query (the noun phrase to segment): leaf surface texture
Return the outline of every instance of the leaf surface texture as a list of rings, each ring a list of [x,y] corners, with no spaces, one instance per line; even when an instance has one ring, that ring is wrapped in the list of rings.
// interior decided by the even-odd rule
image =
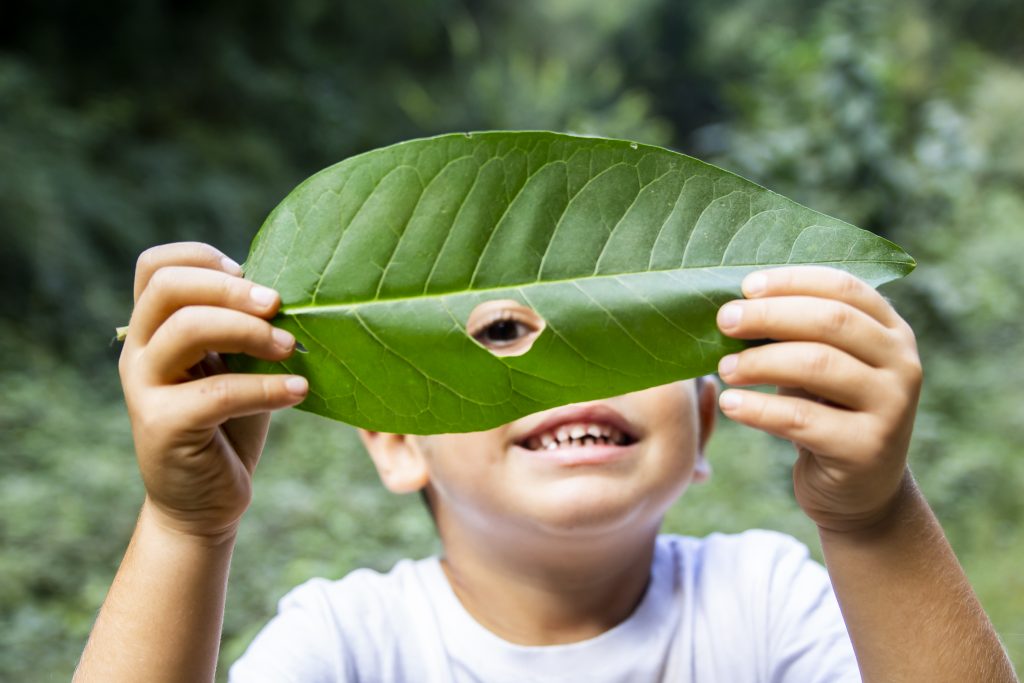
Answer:
[[[240,370],[299,373],[310,379],[310,393],[301,408],[372,430],[420,434],[483,430],[556,405],[616,395],[713,371],[720,357],[743,346],[717,332],[714,315],[721,304],[740,295],[741,278],[755,269],[790,264],[824,264],[847,270],[876,286],[909,273],[915,261],[891,242],[803,206],[726,171],[673,151],[622,141],[539,132],[487,132],[413,140],[352,157],[314,175],[298,187],[272,212],[254,241],[245,265],[246,277],[279,290],[284,305],[275,324],[292,332],[307,351],[278,364],[237,357],[231,363]],[[467,334],[466,323],[476,305],[493,300],[513,300],[536,311],[547,323],[529,351],[519,356],[496,356]]]

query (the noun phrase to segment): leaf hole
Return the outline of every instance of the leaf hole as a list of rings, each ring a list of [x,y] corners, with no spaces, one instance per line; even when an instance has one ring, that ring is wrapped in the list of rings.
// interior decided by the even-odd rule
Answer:
[[[295,351],[299,353],[309,353],[308,349],[303,345],[301,341],[296,340],[295,345]]]
[[[484,302],[475,307],[468,317],[466,328],[468,335],[475,341],[494,355],[502,357],[523,355],[528,352],[546,324],[543,318],[532,309],[516,301],[507,299]]]

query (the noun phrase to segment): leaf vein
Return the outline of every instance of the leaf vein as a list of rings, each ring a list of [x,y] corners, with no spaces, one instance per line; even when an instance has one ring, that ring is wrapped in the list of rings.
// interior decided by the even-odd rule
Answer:
[[[678,362],[668,359],[663,358],[652,350],[632,333],[618,318],[614,312],[576,283],[574,283],[575,287],[607,315],[607,318],[613,322],[635,345],[644,351],[652,358],[658,361],[674,366],[681,367]]]
[[[472,183],[467,191],[454,215],[440,247],[437,252],[430,270],[425,279],[423,288],[422,295],[427,295],[430,285],[437,267],[451,238],[455,226],[465,206],[468,199],[477,185],[482,174],[483,167],[477,163],[477,169]]]
[[[348,233],[348,229],[362,211],[366,204],[376,191],[385,179],[397,170],[397,168],[393,168],[381,177],[374,185],[363,199],[347,225],[339,231],[338,239],[332,251],[332,254],[327,263],[324,267],[314,287],[313,293],[311,297],[314,303],[324,280],[338,254],[345,235]]]

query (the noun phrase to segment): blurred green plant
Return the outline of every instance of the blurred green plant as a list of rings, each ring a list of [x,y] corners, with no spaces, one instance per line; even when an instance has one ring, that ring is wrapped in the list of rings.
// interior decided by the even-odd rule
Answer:
[[[824,212],[884,234],[905,246],[922,264],[912,277],[887,291],[917,331],[927,375],[911,463],[1018,667],[1024,667],[1024,502],[1024,460],[1016,456],[1024,433],[1024,281],[1019,256],[1024,250],[1024,68],[1018,32],[1023,5],[1003,0],[886,3],[789,1],[591,3],[580,0],[389,0],[385,2],[211,2],[195,7],[117,0],[107,3],[5,3],[0,9],[0,283],[0,680],[67,679],[126,543],[142,496],[108,339],[129,312],[135,255],[149,245],[176,239],[208,240],[239,258],[263,217],[302,177],[354,153],[403,139],[455,130],[505,128],[566,130],[668,145],[714,161]],[[348,428],[291,410],[276,420],[235,559],[224,636],[224,664],[239,653],[287,589],[314,574],[337,576],[359,565],[386,569],[396,558],[435,550],[430,520],[417,500],[384,494]],[[666,529],[688,534],[766,526],[794,533],[814,547],[814,532],[791,499],[789,446],[725,424],[711,446],[716,475],[709,485],[692,489],[669,514]]]

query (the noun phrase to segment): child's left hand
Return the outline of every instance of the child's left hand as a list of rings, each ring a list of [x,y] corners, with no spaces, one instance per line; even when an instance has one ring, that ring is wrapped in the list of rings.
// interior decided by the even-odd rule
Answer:
[[[861,531],[884,520],[900,493],[906,472],[906,458],[923,375],[913,332],[886,300],[866,283],[843,271],[822,267],[789,267],[757,272],[745,277],[742,288],[746,299],[728,303],[718,311],[718,327],[729,336],[742,339],[769,338],[778,342],[745,350],[722,359],[718,369],[723,380],[732,385],[775,384],[780,395],[733,389],[723,392],[719,403],[727,417],[793,442],[799,455],[793,471],[797,502],[820,528],[835,531]]]

